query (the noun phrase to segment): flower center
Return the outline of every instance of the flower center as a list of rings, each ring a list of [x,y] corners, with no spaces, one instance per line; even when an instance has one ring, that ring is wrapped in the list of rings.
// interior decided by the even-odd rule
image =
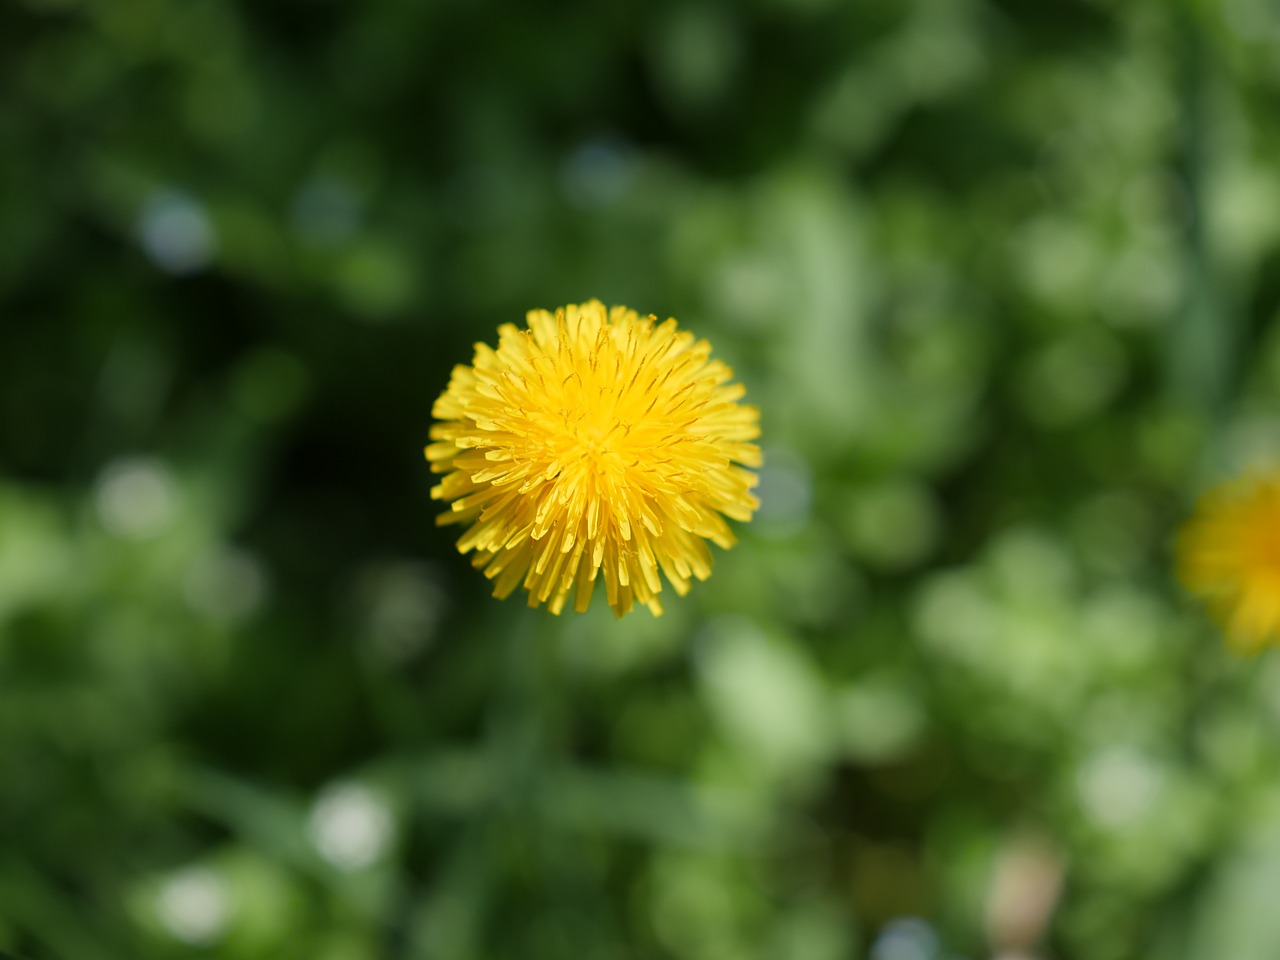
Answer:
[[[1280,577],[1280,530],[1275,522],[1280,520],[1280,516],[1265,518],[1268,522],[1261,524],[1249,533],[1247,542],[1250,564],[1259,572],[1264,572]]]
[[[607,410],[589,410],[575,421],[566,421],[567,434],[570,439],[565,452],[570,459],[583,459],[591,461],[597,468],[604,468],[606,464],[615,464],[631,427]]]

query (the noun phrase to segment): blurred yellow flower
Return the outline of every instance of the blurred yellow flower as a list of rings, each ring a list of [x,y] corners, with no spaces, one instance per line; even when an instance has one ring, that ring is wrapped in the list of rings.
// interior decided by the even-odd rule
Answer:
[[[1183,526],[1178,543],[1178,567],[1180,579],[1193,592],[1205,600],[1224,627],[1230,645],[1243,652],[1255,652],[1267,644],[1280,645],[1280,474],[1272,473],[1226,483],[1210,491],[1201,500],[1193,517]]]
[[[471,524],[456,546],[495,582],[495,596],[506,597],[520,584],[529,592],[529,606],[543,604],[558,614],[573,589],[578,612],[588,608],[596,580],[603,578],[609,604],[619,617],[639,602],[660,615],[661,571],[680,596],[711,573],[712,557],[705,540],[726,548],[736,541],[724,517],[747,522],[759,503],[750,492],[758,479],[747,467],[760,466],[758,409],[738,402],[745,392],[724,363],[710,358],[710,344],[678,329],[675,319],[640,318],[634,310],[594,302],[527,314],[528,329],[501,325],[497,349],[477,343],[472,366],[455,366],[448,387],[435,403],[427,457],[433,471],[444,475],[431,494],[452,504],[438,522]]]

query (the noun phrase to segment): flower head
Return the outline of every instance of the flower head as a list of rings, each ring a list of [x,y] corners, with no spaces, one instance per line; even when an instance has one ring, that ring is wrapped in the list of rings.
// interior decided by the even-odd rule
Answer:
[[[1232,647],[1251,653],[1268,644],[1280,645],[1280,474],[1271,474],[1226,483],[1210,491],[1202,499],[1194,516],[1183,526],[1178,543],[1178,564],[1180,579],[1194,593],[1204,599],[1221,622]]]
[[[572,590],[576,611],[588,608],[596,581],[603,578],[609,604],[620,617],[638,601],[660,615],[661,572],[680,596],[711,573],[712,558],[706,540],[726,549],[736,541],[724,517],[746,522],[759,504],[751,492],[757,476],[745,467],[760,466],[758,409],[738,402],[745,392],[724,363],[710,358],[710,344],[678,329],[675,319],[640,318],[633,310],[594,302],[527,314],[528,329],[501,325],[497,349],[477,343],[472,366],[455,366],[448,387],[435,404],[427,456],[433,471],[444,475],[431,496],[452,502],[438,522],[470,524],[457,546],[492,580],[500,599],[523,585],[532,607],[543,603],[559,614]]]

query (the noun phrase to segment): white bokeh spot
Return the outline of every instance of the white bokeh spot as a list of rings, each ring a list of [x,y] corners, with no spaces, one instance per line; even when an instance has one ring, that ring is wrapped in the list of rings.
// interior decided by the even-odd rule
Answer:
[[[140,245],[153,263],[166,272],[177,275],[187,275],[199,272],[210,264],[216,250],[216,236],[213,225],[203,205],[184,192],[166,189],[157,191],[148,198],[139,216],[137,228]]]
[[[177,493],[173,476],[164,464],[152,458],[137,457],[119,459],[108,464],[95,481],[94,502],[101,522],[109,532],[126,539],[141,540],[156,536],[170,523],[176,513]]]
[[[173,875],[162,884],[157,899],[157,909],[161,923],[176,939],[191,945],[200,946],[212,943],[225,932],[230,916],[229,904],[225,883],[219,875],[205,867],[189,867]]]
[[[372,865],[384,856],[391,840],[393,825],[391,813],[386,803],[372,791],[363,785],[347,782],[335,784],[325,789],[317,799],[310,814],[308,830],[312,842],[322,857],[339,869],[353,871]]]
[[[1113,746],[1100,751],[1086,760],[1077,773],[1077,788],[1083,810],[1101,826],[1115,830],[1126,828],[1138,822],[1152,810],[1165,790],[1167,777],[1161,766],[1149,755],[1129,747]]]

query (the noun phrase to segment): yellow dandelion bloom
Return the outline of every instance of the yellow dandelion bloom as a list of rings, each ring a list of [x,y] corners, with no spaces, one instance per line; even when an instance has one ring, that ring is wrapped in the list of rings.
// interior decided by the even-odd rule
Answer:
[[[675,319],[640,318],[633,310],[593,302],[527,314],[528,329],[501,325],[497,349],[478,343],[471,366],[455,366],[450,383],[435,404],[427,458],[434,472],[445,474],[431,495],[452,504],[438,522],[470,525],[456,546],[495,582],[495,596],[506,597],[519,585],[529,592],[529,604],[560,613],[572,589],[578,612],[588,608],[596,581],[603,578],[609,604],[619,617],[639,602],[660,615],[661,572],[680,596],[711,573],[712,559],[706,540],[726,549],[736,541],[724,517],[747,522],[759,503],[751,493],[757,476],[745,467],[760,466],[758,409],[738,402],[745,392],[727,365],[710,357],[710,344],[678,329]]]
[[[1178,564],[1180,580],[1194,593],[1204,599],[1221,622],[1231,645],[1240,651],[1255,652],[1267,644],[1280,645],[1280,474],[1270,474],[1223,484],[1204,495],[1194,516],[1182,528],[1178,543]]]

